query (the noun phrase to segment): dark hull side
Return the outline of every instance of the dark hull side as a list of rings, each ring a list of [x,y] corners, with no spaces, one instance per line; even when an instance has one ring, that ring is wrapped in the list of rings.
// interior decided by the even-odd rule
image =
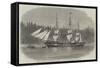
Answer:
[[[85,44],[85,42],[75,43],[63,43],[51,41],[47,42],[45,42],[45,45],[48,47],[78,47],[86,45]]]

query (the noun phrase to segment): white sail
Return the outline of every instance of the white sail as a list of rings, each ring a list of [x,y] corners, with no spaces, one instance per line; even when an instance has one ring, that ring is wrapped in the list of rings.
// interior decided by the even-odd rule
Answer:
[[[68,30],[68,34],[72,33],[72,30]]]
[[[30,35],[34,36],[37,35],[42,29],[43,28],[41,28],[37,30]]]
[[[78,42],[82,42],[81,34],[80,33],[76,33],[75,41]]]
[[[44,31],[43,34],[39,35],[41,36],[40,39],[43,39],[48,32],[49,31]]]
[[[71,43],[75,43],[75,40],[72,40]]]
[[[67,33],[68,31],[68,35],[66,36],[69,42],[71,42],[72,34],[72,30],[68,30]]]
[[[59,33],[59,30],[55,30],[54,33],[57,34]]]
[[[54,41],[57,41],[58,35],[54,35],[53,37]]]
[[[59,30],[55,30],[54,33],[53,37],[54,41],[57,41]]]
[[[76,36],[79,36],[80,34],[81,33],[76,33]]]
[[[41,32],[41,33],[36,35],[35,37],[41,39],[45,36],[48,31],[47,30],[43,32]]]
[[[76,36],[75,39],[76,42],[79,42],[80,38],[81,37]]]
[[[78,42],[82,42],[82,38],[80,33],[80,41]]]
[[[45,35],[46,36],[42,39],[46,41],[47,40],[49,36],[51,31],[50,31]]]
[[[71,41],[72,35],[73,34],[70,34],[66,36],[69,42]]]

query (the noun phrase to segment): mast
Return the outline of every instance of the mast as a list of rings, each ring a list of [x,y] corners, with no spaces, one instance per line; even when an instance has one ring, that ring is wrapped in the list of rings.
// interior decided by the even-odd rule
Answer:
[[[55,23],[56,21],[55,28],[57,29],[55,29],[53,37],[54,41],[57,41],[59,31],[58,28],[59,28],[58,25],[58,21],[57,12],[56,14],[56,19]]]
[[[73,12],[69,12],[69,27],[71,30],[72,24],[71,17],[72,13]]]
[[[79,42],[82,42],[82,37],[80,32],[79,33]],[[80,31],[80,26],[79,21],[78,22],[78,31]]]
[[[82,37],[81,36],[80,29],[79,20],[77,23],[77,27],[76,38],[75,37],[76,42],[82,42]]]
[[[78,32],[80,29],[79,20],[77,24],[78,24]]]
[[[68,40],[68,42],[71,42],[72,37],[73,39],[72,30],[72,25],[71,16],[72,12],[69,12],[69,30],[67,32],[67,36],[66,36]]]
[[[56,29],[58,29],[58,21],[57,12],[56,15]]]

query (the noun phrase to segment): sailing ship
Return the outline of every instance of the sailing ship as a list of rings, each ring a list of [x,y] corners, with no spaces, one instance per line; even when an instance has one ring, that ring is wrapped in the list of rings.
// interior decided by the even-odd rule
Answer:
[[[72,29],[72,23],[71,18],[72,12],[70,12],[69,15],[69,28],[66,33],[66,40],[65,41],[67,42],[62,42],[58,40],[58,39],[61,34],[60,29],[62,28],[59,28],[58,23],[58,18],[56,13],[56,18],[55,22],[56,22],[55,28],[49,29],[45,29],[43,32],[42,28],[40,28],[32,33],[31,35],[34,36],[34,37],[40,39],[43,43],[44,41],[45,47],[57,47],[68,46],[72,46],[70,47],[75,46],[84,46],[85,43],[82,39],[81,33],[79,27],[79,21],[78,24],[78,28],[76,32]],[[50,41],[49,37],[50,39],[50,35],[53,31],[52,39]]]

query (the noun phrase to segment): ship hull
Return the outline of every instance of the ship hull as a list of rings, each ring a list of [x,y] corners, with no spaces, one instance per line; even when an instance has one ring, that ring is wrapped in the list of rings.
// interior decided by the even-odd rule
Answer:
[[[48,47],[63,47],[61,45],[65,44],[63,43],[52,41],[48,41],[44,43],[46,44],[45,45]]]
[[[85,45],[85,42],[75,43],[63,43],[52,41],[48,41],[50,42],[45,42],[45,45],[48,47],[81,47]]]
[[[72,47],[78,47],[86,45],[85,44],[85,42],[80,42],[78,43],[70,43]]]

